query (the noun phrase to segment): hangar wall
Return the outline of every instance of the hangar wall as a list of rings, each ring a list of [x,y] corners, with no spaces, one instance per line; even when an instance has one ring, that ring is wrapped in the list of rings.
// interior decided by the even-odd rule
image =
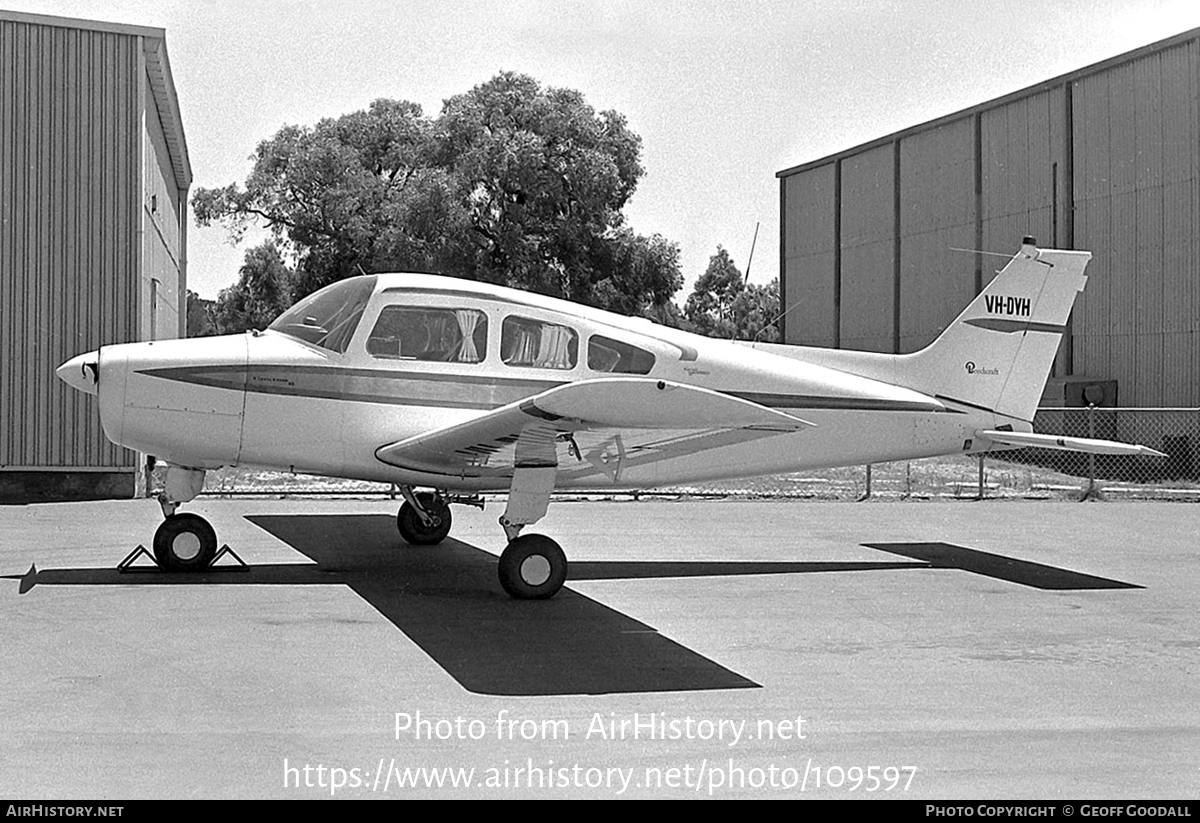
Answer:
[[[937,120],[781,172],[781,293],[786,343],[892,352],[911,352],[929,343],[988,281],[1003,260],[952,248],[1012,253],[1027,234],[1044,245],[1092,250],[1088,287],[1078,301],[1054,371],[1060,379],[1117,380],[1122,406],[1200,406],[1200,90],[1200,33],[1197,29]]]
[[[191,177],[161,29],[0,11],[0,499],[41,499],[132,496],[141,462],[136,454],[110,444],[102,433],[95,399],[70,389],[55,377],[55,368],[70,357],[108,344],[180,335],[181,325],[177,296],[185,290],[186,267],[181,263],[182,209]],[[146,218],[151,203],[159,208]]]
[[[145,332],[143,339],[167,339],[185,336],[186,309],[182,301],[186,299],[186,285],[184,280],[182,242],[186,217],[186,198],[176,184],[170,153],[157,104],[150,92],[149,79],[143,77],[146,105],[143,155],[144,159],[143,179],[145,183],[140,205],[143,228],[143,252],[145,256],[140,287],[144,310],[140,321]]]

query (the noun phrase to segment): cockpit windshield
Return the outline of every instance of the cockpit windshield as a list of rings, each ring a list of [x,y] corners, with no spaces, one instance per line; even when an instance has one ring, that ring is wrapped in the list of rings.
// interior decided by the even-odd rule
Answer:
[[[339,353],[344,353],[357,327],[376,284],[376,277],[372,275],[352,278],[328,286],[301,300],[281,315],[270,325],[269,329]]]

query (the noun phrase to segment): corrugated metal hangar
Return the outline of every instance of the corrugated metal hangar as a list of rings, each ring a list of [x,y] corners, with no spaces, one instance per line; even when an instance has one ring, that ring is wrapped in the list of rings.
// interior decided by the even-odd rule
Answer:
[[[111,445],[103,435],[94,400],[57,380],[54,369],[68,358],[106,344],[182,336],[186,314],[186,202],[192,176],[162,29],[0,11],[0,500],[133,495],[140,478],[139,455]]]
[[[1014,253],[1025,235],[1033,235],[1042,246],[1092,250],[1088,286],[1077,303],[1055,369],[1044,405],[1072,404],[1082,385],[1109,380],[1105,406],[1200,406],[1200,29],[1196,29],[991,101],[779,173],[781,196],[781,283],[786,343],[892,352],[911,352],[929,343],[983,287],[1003,261],[951,248]]]

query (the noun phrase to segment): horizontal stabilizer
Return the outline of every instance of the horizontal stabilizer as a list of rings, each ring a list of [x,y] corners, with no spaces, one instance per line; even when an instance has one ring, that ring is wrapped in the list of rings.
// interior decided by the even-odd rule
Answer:
[[[975,433],[977,437],[999,444],[1020,447],[1036,447],[1101,454],[1138,455],[1161,457],[1167,457],[1166,453],[1141,445],[1128,444],[1110,440],[1070,437],[1044,434],[1024,433],[990,430],[980,430]]]

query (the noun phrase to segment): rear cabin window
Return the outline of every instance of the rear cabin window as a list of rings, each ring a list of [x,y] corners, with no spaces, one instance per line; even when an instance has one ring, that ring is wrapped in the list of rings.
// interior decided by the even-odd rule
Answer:
[[[504,363],[513,366],[566,370],[574,368],[578,361],[579,340],[577,332],[569,327],[511,315],[503,321],[501,340],[501,358]]]
[[[655,354],[623,342],[599,335],[592,335],[588,341],[587,359],[589,369],[599,372],[645,375],[650,372],[655,362]]]
[[[473,309],[427,308],[403,306],[387,306],[382,311],[366,343],[368,353],[377,358],[383,359],[467,363],[480,363],[487,355],[487,317],[483,312]]]

